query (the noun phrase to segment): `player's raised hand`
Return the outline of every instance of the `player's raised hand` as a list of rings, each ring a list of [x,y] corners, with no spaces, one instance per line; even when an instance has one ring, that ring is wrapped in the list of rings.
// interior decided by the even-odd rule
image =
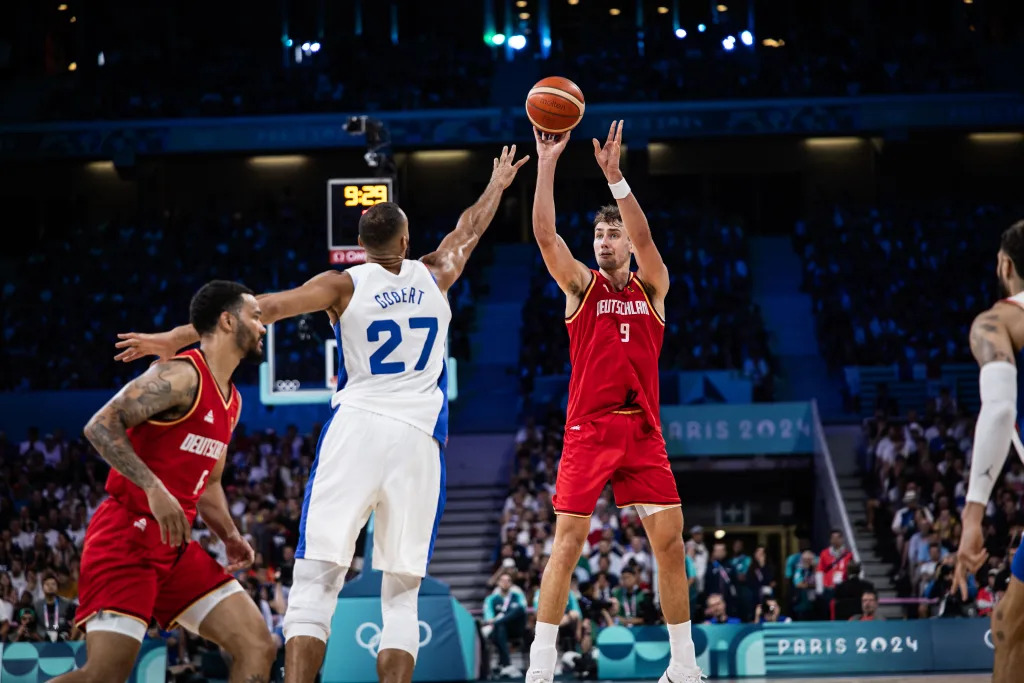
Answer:
[[[120,340],[115,344],[115,348],[124,349],[113,358],[117,361],[130,362],[148,356],[157,356],[159,360],[164,360],[175,355],[177,351],[176,345],[171,332],[151,333],[139,333],[132,332],[117,334]]]
[[[249,567],[253,564],[255,555],[254,551],[250,544],[237,531],[233,534],[224,540],[228,562],[228,564],[225,568],[226,573],[232,573]]]
[[[572,132],[570,131],[560,134],[544,133],[534,126],[533,130],[537,148],[538,159],[543,160],[556,160],[564,150]]]
[[[159,524],[161,541],[173,547],[177,547],[189,541],[191,536],[191,526],[180,504],[162,484],[145,490],[151,512]]]
[[[525,156],[517,162],[513,162],[516,152],[516,144],[510,147],[504,146],[500,157],[493,160],[493,168],[491,180],[500,184],[503,190],[511,184],[518,171],[529,159],[529,155]]]
[[[592,139],[596,159],[606,178],[610,182],[617,182],[623,178],[619,166],[619,162],[621,150],[622,132],[624,120],[612,121],[607,138],[603,146],[596,139]]]

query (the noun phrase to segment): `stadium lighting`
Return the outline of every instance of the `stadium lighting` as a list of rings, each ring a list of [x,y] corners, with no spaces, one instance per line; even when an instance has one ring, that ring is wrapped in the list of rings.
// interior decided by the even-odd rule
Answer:
[[[523,49],[526,45],[526,37],[520,34],[512,36],[508,38],[508,46],[515,50],[519,50]]]
[[[621,14],[621,10],[618,8],[614,8],[614,7],[609,9],[609,14],[612,16],[617,16]]]
[[[700,33],[704,33],[706,30],[706,25],[702,23],[698,24],[697,28]]]
[[[501,33],[497,33],[491,37],[490,41],[493,45],[500,46],[504,44],[506,40],[506,36]]]
[[[311,45],[309,42],[304,42],[301,46],[302,51],[306,52],[310,51]]]
[[[726,51],[732,51],[735,46],[735,36],[728,36],[722,40],[722,45]]]
[[[321,48],[321,44],[319,42],[315,42],[310,45],[310,51],[314,53],[318,52]]]
[[[744,30],[740,35],[740,39],[742,43],[746,46],[752,46],[754,41],[752,33],[748,30]]]
[[[527,21],[530,17],[530,13],[528,12],[522,12],[518,15],[520,20]]]
[[[681,28],[677,28],[675,31],[675,35],[678,39],[682,39],[686,37],[687,33],[685,29]]]

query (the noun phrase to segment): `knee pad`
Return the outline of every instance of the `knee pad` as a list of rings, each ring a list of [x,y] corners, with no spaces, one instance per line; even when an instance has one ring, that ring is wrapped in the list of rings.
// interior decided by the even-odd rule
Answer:
[[[330,634],[331,621],[336,607],[338,594],[343,586],[347,568],[328,561],[305,559],[296,559],[293,573],[293,584],[288,597],[288,604],[283,625],[283,632],[286,640],[299,636],[311,636],[326,642]]]
[[[382,596],[381,603],[383,623],[379,650],[398,649],[411,653],[415,662],[417,656],[420,642],[420,630],[418,616],[418,594],[421,578],[416,576],[384,572],[382,579]]]

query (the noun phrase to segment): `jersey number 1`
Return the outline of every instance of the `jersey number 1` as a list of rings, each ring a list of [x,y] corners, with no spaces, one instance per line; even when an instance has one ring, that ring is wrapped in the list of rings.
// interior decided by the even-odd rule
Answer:
[[[388,334],[383,343],[369,358],[370,370],[372,375],[395,374],[404,372],[406,368],[405,363],[400,361],[386,361],[387,357],[396,350],[402,341],[402,329],[394,319],[375,320],[367,329],[367,341],[376,342],[380,340],[382,334]],[[421,372],[426,366],[438,332],[438,319],[434,317],[418,317],[408,319],[408,325],[410,329],[427,329],[427,337],[419,358],[414,369]]]

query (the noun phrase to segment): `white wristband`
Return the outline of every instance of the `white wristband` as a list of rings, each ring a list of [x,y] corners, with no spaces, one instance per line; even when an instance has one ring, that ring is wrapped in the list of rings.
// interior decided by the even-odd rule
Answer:
[[[631,192],[630,188],[624,177],[623,179],[613,184],[609,182],[609,187],[613,197],[617,200],[626,198]]]

